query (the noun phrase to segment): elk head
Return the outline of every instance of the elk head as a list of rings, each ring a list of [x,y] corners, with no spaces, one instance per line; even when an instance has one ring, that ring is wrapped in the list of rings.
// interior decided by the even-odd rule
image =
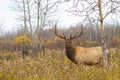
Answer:
[[[71,43],[72,45],[72,40],[76,38],[79,38],[83,33],[83,26],[81,32],[80,33],[73,36],[71,33],[69,38],[66,37],[64,33],[60,34],[58,33],[56,29],[57,25],[55,25],[55,29],[54,32],[56,36],[65,40],[65,47],[68,48],[72,47]]]

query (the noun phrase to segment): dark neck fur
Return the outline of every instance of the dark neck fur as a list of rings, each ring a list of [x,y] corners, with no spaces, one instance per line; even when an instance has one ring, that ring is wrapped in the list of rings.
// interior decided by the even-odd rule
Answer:
[[[76,63],[75,60],[75,50],[73,46],[71,45],[67,46],[65,46],[66,54],[69,59],[73,62]]]

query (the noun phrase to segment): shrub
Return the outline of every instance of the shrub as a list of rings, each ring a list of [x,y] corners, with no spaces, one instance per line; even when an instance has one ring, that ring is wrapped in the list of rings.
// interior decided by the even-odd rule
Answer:
[[[87,41],[83,41],[79,44],[82,46],[87,47],[94,47],[99,45],[96,41],[86,40]]]
[[[59,48],[63,48],[63,40],[57,37],[55,37],[55,38],[51,40],[47,40],[45,41],[45,45],[47,48],[54,49]]]
[[[116,48],[114,47],[120,48],[120,37],[115,36],[115,37],[112,38],[110,42],[110,46],[114,48]]]
[[[17,44],[23,44],[25,42],[30,45],[32,43],[30,38],[27,36],[19,36],[21,37],[17,37],[14,39],[14,43]]]

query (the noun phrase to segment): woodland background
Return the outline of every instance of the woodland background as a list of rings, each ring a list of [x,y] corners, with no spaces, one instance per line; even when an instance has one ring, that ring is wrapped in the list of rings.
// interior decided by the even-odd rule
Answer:
[[[0,34],[1,32],[0,39],[0,79],[3,80],[119,80],[120,78],[120,26],[119,21],[120,1],[118,0],[106,0],[101,2],[103,10],[103,14],[104,28],[103,32],[105,33],[105,37],[104,38],[106,42],[106,46],[110,51],[111,55],[109,58],[109,67],[108,69],[96,65],[90,66],[83,65],[77,66],[67,59],[64,49],[64,40],[61,39],[55,36],[54,31],[54,27],[55,23],[58,23],[58,32],[63,33],[68,37],[71,34],[76,34],[80,32],[81,30],[81,26],[83,26],[83,35],[79,38],[73,40],[73,45],[76,46],[90,47],[101,46],[101,31],[102,29],[100,25],[100,21],[101,21],[99,12],[98,3],[102,0],[63,0],[65,1],[59,0],[13,0],[14,6],[13,4],[12,10],[17,11],[17,13],[16,20],[17,20],[19,24],[15,25],[18,26],[17,30],[10,31],[6,32],[3,32],[4,27],[2,23],[0,26]],[[66,11],[77,16],[81,18],[79,22],[68,27],[67,29],[65,25],[60,25],[58,17],[60,11],[56,11],[60,9],[59,5],[60,5],[68,3],[69,2],[73,3],[72,8],[69,4],[70,8],[66,8]],[[81,8],[82,10],[78,9],[80,4],[82,4]],[[87,4],[89,6],[87,6],[83,4]],[[107,20],[105,19],[108,18]]]

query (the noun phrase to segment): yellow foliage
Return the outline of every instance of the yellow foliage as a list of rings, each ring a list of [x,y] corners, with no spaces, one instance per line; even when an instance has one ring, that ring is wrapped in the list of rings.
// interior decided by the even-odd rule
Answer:
[[[15,44],[21,44],[25,42],[30,45],[31,43],[31,41],[29,37],[25,36],[21,36],[14,39],[14,41]]]
[[[59,43],[64,41],[64,40],[58,37],[55,37],[54,39],[55,43]]]
[[[66,59],[64,59],[64,64],[66,64],[66,65],[70,64],[70,59],[69,61],[66,57]]]
[[[87,44],[95,44],[97,42],[88,40],[84,42]]]
[[[2,79],[3,78],[3,74],[1,72],[0,74],[0,79]]]
[[[110,44],[111,42],[110,46],[120,48],[120,37],[116,36],[114,36],[111,41]]]
[[[50,44],[54,42],[53,40],[46,40],[45,44],[46,42],[46,44]]]
[[[96,41],[93,41],[87,40],[82,42],[79,44],[83,46],[84,45],[93,45],[97,44]]]
[[[113,41],[120,42],[120,38],[116,36],[112,38]]]
[[[46,40],[45,43],[45,44],[49,45],[50,44],[56,44],[62,42],[62,39],[58,37],[53,38],[55,39],[50,40]]]
[[[31,42],[34,44],[41,44],[41,41],[39,40]]]
[[[55,39],[54,40],[58,42],[62,42],[60,41],[64,40],[58,37],[55,37]]]

